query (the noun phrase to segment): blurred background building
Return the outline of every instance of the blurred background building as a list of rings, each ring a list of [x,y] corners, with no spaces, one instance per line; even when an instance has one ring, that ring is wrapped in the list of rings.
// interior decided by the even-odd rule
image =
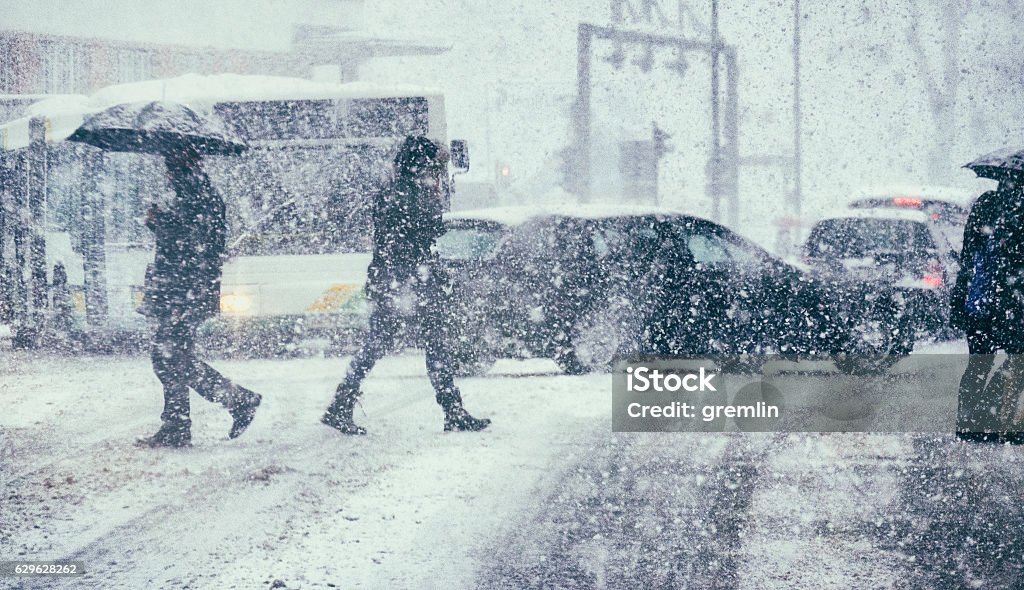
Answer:
[[[296,76],[343,83],[357,79],[360,66],[371,58],[413,55],[436,55],[449,50],[445,43],[367,34],[363,26],[364,0],[300,0],[284,3],[256,3],[231,0],[215,3],[187,0],[141,6],[133,0],[35,1],[0,0],[0,12],[5,16],[0,24],[0,122],[21,116],[23,107],[44,95],[88,94],[107,85],[172,77],[187,73],[209,74],[226,73]]]

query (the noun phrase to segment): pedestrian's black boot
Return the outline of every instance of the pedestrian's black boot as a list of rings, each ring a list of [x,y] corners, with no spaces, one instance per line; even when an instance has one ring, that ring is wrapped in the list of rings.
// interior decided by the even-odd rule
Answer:
[[[261,395],[239,386],[235,386],[238,396],[236,402],[229,410],[233,419],[233,423],[228,435],[230,439],[236,438],[242,434],[253,421],[257,407],[261,404]]]
[[[1020,445],[1024,444],[1024,432],[1020,431],[1005,431],[999,433],[998,442],[1014,445]]]
[[[462,431],[471,432],[480,431],[490,426],[491,420],[486,418],[482,419],[475,418],[466,411],[460,404],[450,408],[445,408],[444,429],[445,432],[457,432]]]
[[[366,429],[354,423],[353,410],[358,394],[358,390],[350,390],[339,386],[334,400],[321,419],[322,423],[335,429],[344,434],[353,435],[366,435]]]
[[[135,446],[150,448],[184,448],[191,447],[191,419],[185,419],[179,419],[165,420],[159,430],[153,435],[149,437],[138,439]]]
[[[963,442],[984,443],[996,443],[1000,442],[1001,434],[994,432],[974,431],[957,429],[956,434],[957,439]]]

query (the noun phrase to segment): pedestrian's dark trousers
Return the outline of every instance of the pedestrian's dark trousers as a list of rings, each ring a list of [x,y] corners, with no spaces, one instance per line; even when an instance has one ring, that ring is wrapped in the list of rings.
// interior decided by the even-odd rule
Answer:
[[[203,320],[175,315],[171,317],[161,318],[152,341],[151,356],[154,372],[162,384],[164,392],[164,408],[161,418],[164,422],[188,420],[190,414],[189,391],[190,387],[207,400],[221,404],[230,409],[236,405],[236,389],[230,381],[212,367],[195,357],[195,342],[197,329]]]
[[[994,364],[997,347],[993,338],[991,326],[987,323],[968,320],[966,329],[969,352],[968,365],[960,381],[958,400],[957,430],[963,432],[992,432],[998,430],[998,412],[999,394],[1001,390],[1002,374],[997,372],[989,383],[989,377]]]
[[[439,286],[429,279],[423,284],[417,285],[415,310],[404,316],[399,309],[395,293],[384,293],[371,296],[373,307],[369,321],[369,329],[361,348],[352,359],[348,373],[338,388],[338,395],[358,395],[361,382],[377,362],[393,349],[396,336],[408,322],[418,322],[422,342],[425,349],[427,374],[435,391],[436,401],[446,410],[461,406],[461,395],[454,382],[455,362],[449,346],[452,337],[450,323],[445,320],[443,309],[447,300]]]

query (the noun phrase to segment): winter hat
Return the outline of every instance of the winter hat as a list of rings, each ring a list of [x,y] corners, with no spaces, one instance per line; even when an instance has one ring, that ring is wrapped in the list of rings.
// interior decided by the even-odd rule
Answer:
[[[409,173],[416,174],[425,169],[438,166],[439,145],[425,136],[408,136],[403,142],[395,158],[394,163],[399,173]]]

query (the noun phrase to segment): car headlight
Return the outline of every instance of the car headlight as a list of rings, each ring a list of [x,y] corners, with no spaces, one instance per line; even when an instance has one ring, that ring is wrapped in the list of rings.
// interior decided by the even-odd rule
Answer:
[[[223,293],[220,299],[220,309],[222,314],[229,315],[251,315],[255,309],[255,296],[250,294],[242,293]]]

